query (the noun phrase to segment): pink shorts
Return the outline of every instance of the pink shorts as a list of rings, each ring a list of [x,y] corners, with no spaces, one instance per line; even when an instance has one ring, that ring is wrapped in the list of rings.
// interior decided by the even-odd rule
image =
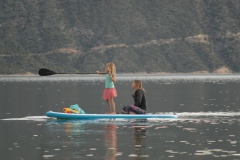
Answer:
[[[105,101],[106,100],[117,97],[117,92],[115,88],[105,88],[103,92],[102,97]]]

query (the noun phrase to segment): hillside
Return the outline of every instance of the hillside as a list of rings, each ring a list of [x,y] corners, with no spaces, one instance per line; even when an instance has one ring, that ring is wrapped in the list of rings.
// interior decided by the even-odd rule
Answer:
[[[116,64],[118,72],[189,72],[202,71],[213,72],[222,67],[226,67],[233,72],[240,72],[240,50],[240,0],[149,0],[145,1],[131,0],[49,0],[22,0],[18,1],[14,0],[1,0],[0,5],[0,74],[14,74],[37,73],[38,69],[44,67],[57,71],[74,72],[92,72],[96,70],[103,70],[105,63],[112,61]]]

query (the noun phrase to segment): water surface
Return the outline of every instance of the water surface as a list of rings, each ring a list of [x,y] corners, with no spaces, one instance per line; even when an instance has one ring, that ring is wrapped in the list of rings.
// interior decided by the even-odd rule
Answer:
[[[240,144],[239,131],[239,105],[240,107],[239,97],[240,75],[188,75],[179,74],[175,75],[118,75],[116,87],[118,96],[115,100],[117,111],[120,111],[123,105],[133,103],[131,85],[132,80],[137,79],[142,80],[147,93],[149,112],[154,113],[178,113],[179,119],[152,119],[136,121],[134,120],[102,120],[69,121],[52,119],[45,116],[46,111],[62,111],[62,108],[67,107],[72,104],[78,104],[88,113],[104,113],[108,110],[106,104],[101,98],[104,85],[104,77],[83,75],[81,76],[53,76],[49,77],[27,76],[23,77],[17,76],[4,76],[0,77],[0,92],[1,96],[0,107],[0,127],[2,128],[0,134],[0,151],[2,159],[115,159],[181,159],[190,160],[194,159],[209,160],[222,158],[235,160],[240,159],[239,142]]]

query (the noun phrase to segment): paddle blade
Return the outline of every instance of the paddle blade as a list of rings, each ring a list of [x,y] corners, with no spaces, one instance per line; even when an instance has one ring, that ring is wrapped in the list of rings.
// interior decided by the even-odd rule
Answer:
[[[38,73],[39,73],[40,76],[45,76],[54,75],[55,73],[56,72],[43,68],[41,68]]]

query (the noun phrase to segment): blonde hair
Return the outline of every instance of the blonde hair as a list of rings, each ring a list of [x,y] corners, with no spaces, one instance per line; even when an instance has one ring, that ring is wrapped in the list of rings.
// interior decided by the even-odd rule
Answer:
[[[107,62],[106,66],[109,67],[110,70],[110,74],[116,74],[116,68],[114,63],[112,62],[108,63]]]
[[[145,92],[145,89],[144,89],[141,81],[139,80],[134,80],[135,86],[133,95],[135,95],[136,90],[140,89]]]

